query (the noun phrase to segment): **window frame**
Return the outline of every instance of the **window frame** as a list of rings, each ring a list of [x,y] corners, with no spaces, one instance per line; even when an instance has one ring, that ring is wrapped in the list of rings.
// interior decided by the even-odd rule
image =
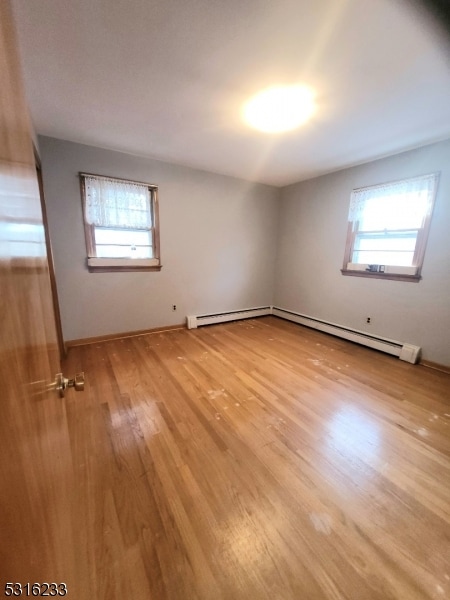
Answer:
[[[342,275],[351,276],[412,282],[419,282],[422,278],[421,274],[425,255],[425,251],[429,233],[431,222],[439,181],[439,173],[435,172],[418,176],[406,178],[390,182],[357,188],[352,191],[352,195],[357,192],[364,190],[384,187],[413,180],[434,176],[435,180],[433,194],[423,221],[422,227],[417,229],[416,243],[414,248],[413,265],[407,267],[391,265],[373,265],[379,268],[374,271],[366,270],[366,264],[352,263],[352,258],[355,248],[355,244],[358,234],[361,234],[358,228],[358,221],[351,220],[350,208],[349,207],[347,233],[344,256],[343,266],[341,270]],[[410,273],[413,268],[416,273]],[[395,230],[384,230],[387,232]],[[352,264],[352,268],[348,267]]]
[[[83,172],[79,172],[82,206],[82,211],[86,245],[87,257],[87,265],[89,272],[160,271],[162,267],[161,263],[160,248],[159,198],[158,195],[158,186],[144,182],[126,179],[113,176]],[[152,233],[153,251],[154,256],[151,258],[117,258],[97,257],[95,237],[95,225],[88,223],[86,217],[86,189],[85,178],[88,177],[103,179],[108,179],[114,181],[135,184],[147,187],[150,192],[150,201],[152,216],[152,227],[149,231]]]

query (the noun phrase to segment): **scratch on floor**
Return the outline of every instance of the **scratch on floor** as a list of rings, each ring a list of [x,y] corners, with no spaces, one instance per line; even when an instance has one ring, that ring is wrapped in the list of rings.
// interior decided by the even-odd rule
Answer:
[[[226,396],[224,387],[223,389],[215,390],[208,390],[208,392],[207,392],[210,399],[215,399],[218,397],[222,396]]]
[[[317,359],[309,359],[311,358],[307,359],[308,362],[312,362],[314,365],[318,366],[322,364],[322,361]]]
[[[325,535],[330,535],[332,531],[332,520],[330,516],[326,513],[310,513],[309,517],[316,531]]]

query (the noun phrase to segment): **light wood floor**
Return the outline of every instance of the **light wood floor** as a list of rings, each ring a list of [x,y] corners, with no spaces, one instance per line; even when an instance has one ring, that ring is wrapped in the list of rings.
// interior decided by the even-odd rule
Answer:
[[[73,597],[85,599],[207,600],[432,599],[450,598],[450,376],[421,366],[414,366],[383,354],[271,317],[197,329],[167,332],[72,348],[64,372],[86,371],[87,382],[85,394],[67,393],[66,404],[76,485],[73,494],[73,544],[78,557],[77,581],[72,583]]]

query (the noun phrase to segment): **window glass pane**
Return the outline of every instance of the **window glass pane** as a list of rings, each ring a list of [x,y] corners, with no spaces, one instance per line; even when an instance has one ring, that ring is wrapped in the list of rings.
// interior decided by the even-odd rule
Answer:
[[[394,251],[396,252],[382,251],[360,250],[354,252],[352,262],[360,264],[376,264],[398,266],[413,266],[412,263],[414,255],[414,252],[404,251]]]
[[[152,245],[152,239],[151,231],[143,230],[124,230],[108,228],[103,228],[95,227],[95,240],[96,244],[133,245]]]
[[[373,234],[361,233],[356,235],[354,250],[351,262],[361,264],[383,264],[403,266],[412,266],[417,235],[417,232],[395,233],[387,233]]]
[[[105,245],[97,245],[96,251],[97,257],[102,258],[120,258],[129,257],[130,251],[130,247],[121,246]]]
[[[150,246],[125,246],[103,245],[97,245],[97,258],[134,258],[138,259],[145,258],[153,258],[153,248]]]
[[[394,251],[415,251],[416,236],[409,238],[365,238],[367,237],[357,238],[355,245],[355,250],[366,250],[381,251],[385,250]]]
[[[153,258],[152,235],[151,231],[121,230],[117,230],[109,228],[101,228],[95,227],[96,256],[100,258]]]

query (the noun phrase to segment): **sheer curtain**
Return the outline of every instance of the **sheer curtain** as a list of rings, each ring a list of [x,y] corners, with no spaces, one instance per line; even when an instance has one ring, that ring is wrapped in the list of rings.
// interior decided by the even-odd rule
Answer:
[[[88,224],[100,227],[127,229],[152,229],[151,190],[143,184],[123,181],[110,178],[85,175],[84,179],[85,185],[85,217]]]
[[[354,223],[359,222],[359,231],[366,231],[410,229],[417,230],[421,228],[433,201],[435,188],[437,180],[437,173],[411,179],[354,190],[352,194],[349,215],[349,220]]]

